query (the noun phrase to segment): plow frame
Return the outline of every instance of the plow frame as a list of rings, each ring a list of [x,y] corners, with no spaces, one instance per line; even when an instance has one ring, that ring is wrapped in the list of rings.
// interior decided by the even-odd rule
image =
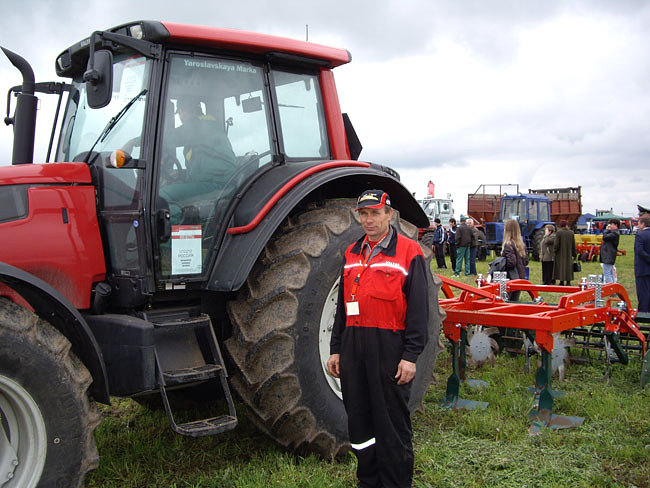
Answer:
[[[626,333],[641,342],[642,357],[646,355],[646,339],[635,321],[637,311],[632,308],[628,294],[624,287],[617,283],[602,284],[598,275],[583,278],[579,286],[538,285],[522,279],[508,280],[505,273],[495,273],[495,281],[486,284],[479,274],[476,287],[439,275],[443,282],[442,289],[445,298],[438,301],[447,314],[443,322],[443,333],[452,345],[452,373],[448,380],[443,406],[454,408],[475,408],[479,403],[459,398],[459,385],[464,376],[464,349],[469,325],[512,328],[535,332],[535,340],[541,352],[541,364],[536,372],[534,392],[537,404],[530,412],[531,426],[529,430],[531,434],[538,434],[542,427],[555,428],[564,428],[582,424],[585,419],[552,414],[553,398],[559,394],[551,388],[551,358],[554,342],[553,334],[584,326],[602,323],[605,331],[622,363],[627,364],[627,357],[620,347],[618,338],[621,333]],[[516,291],[526,292],[533,302],[509,302],[508,294]],[[564,293],[556,305],[545,303],[539,292]],[[454,295],[453,289],[459,290],[460,294]]]

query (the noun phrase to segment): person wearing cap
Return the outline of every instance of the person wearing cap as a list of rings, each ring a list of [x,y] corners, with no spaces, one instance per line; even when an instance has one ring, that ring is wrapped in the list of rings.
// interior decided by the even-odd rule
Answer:
[[[436,218],[434,221],[434,228],[435,226],[433,245],[433,249],[435,253],[438,269],[446,269],[445,256],[444,249],[444,245],[446,238],[446,231],[442,225],[440,219]]]
[[[459,276],[463,269],[463,260],[465,263],[465,275],[469,276],[471,271],[470,266],[470,250],[473,236],[471,228],[467,224],[467,218],[461,215],[460,220],[460,224],[456,233],[457,257],[455,265],[455,271],[453,275],[455,277]]]
[[[337,306],[330,343],[330,357],[327,363],[328,371],[333,377],[340,378],[344,404],[348,417],[348,430],[351,446],[358,460],[357,475],[360,487],[411,487],[414,460],[410,414],[408,406],[411,384],[416,372],[416,361],[427,343],[428,303],[427,267],[419,244],[398,233],[390,223],[393,212],[388,195],[381,190],[367,190],[360,195],[356,206],[365,235],[347,248],[340,280]]]

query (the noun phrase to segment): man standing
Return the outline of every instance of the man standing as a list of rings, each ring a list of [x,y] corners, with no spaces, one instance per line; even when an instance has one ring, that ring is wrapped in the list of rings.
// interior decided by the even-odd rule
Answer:
[[[619,234],[618,230],[620,225],[620,220],[613,218],[609,220],[605,230],[603,233],[602,242],[600,250],[600,255],[599,259],[603,269],[603,283],[612,283],[616,282],[614,274],[614,265],[617,254],[617,249],[619,242]]]
[[[357,475],[360,487],[411,487],[414,459],[412,444],[412,431],[408,406],[411,384],[416,372],[416,362],[427,341],[428,306],[426,264],[419,244],[399,234],[389,223],[393,214],[388,195],[381,190],[367,190],[358,198],[357,209],[365,235],[347,249],[339,287],[337,308],[331,337],[328,370],[333,377],[340,378],[344,403],[348,417],[348,429],[351,446],[358,460]]]
[[[650,312],[650,218],[650,214],[644,214],[639,218],[638,229],[634,245],[634,266],[637,296],[638,300],[638,312]]]
[[[455,269],[457,257],[456,248],[456,229],[457,231],[456,220],[453,218],[449,218],[449,228],[447,234],[447,239],[450,258],[451,265],[452,269],[456,270]]]
[[[460,220],[460,225],[456,233],[457,255],[456,266],[454,276],[459,277],[463,267],[463,260],[465,263],[465,275],[470,276],[470,248],[472,241],[472,232],[470,228],[467,224],[467,219],[461,215]]]
[[[472,233],[472,238],[470,246],[470,275],[477,275],[476,266],[477,251],[479,243],[479,230],[475,227],[473,218],[467,218],[467,224],[470,229]]]
[[[556,232],[556,236],[554,248],[555,252],[554,271],[554,279],[559,281],[559,286],[570,286],[573,276],[573,260],[577,255],[574,236],[573,232],[568,228],[568,224],[566,220],[561,220],[559,224],[560,229]]]
[[[446,232],[439,218],[434,219],[434,225],[435,229],[434,234],[434,241],[433,245],[438,269],[446,269],[444,246],[444,243],[446,239]]]

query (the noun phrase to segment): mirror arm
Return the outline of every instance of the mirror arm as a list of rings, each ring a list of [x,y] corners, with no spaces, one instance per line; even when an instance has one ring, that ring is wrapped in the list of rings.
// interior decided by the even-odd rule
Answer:
[[[104,31],[94,31],[89,39],[89,57],[88,70],[84,73],[83,78],[85,82],[95,85],[100,81],[100,74],[94,67],[94,63],[95,45],[102,40],[102,48],[105,41],[111,42],[115,44],[127,47],[149,58],[156,59],[160,59],[162,51],[161,45],[140,39],[137,39],[127,36]]]

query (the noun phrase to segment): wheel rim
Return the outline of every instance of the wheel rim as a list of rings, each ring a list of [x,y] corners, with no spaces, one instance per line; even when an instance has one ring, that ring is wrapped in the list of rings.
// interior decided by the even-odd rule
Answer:
[[[45,463],[47,438],[44,419],[38,406],[30,394],[19,384],[10,378],[0,375],[0,484],[3,488],[16,487],[35,487],[39,480]]]
[[[339,284],[338,279],[332,287],[326,298],[321,317],[319,331],[319,351],[322,369],[328,385],[333,392],[342,400],[342,394],[340,380],[331,376],[327,369],[327,362],[330,356],[330,341],[336,310]]]

